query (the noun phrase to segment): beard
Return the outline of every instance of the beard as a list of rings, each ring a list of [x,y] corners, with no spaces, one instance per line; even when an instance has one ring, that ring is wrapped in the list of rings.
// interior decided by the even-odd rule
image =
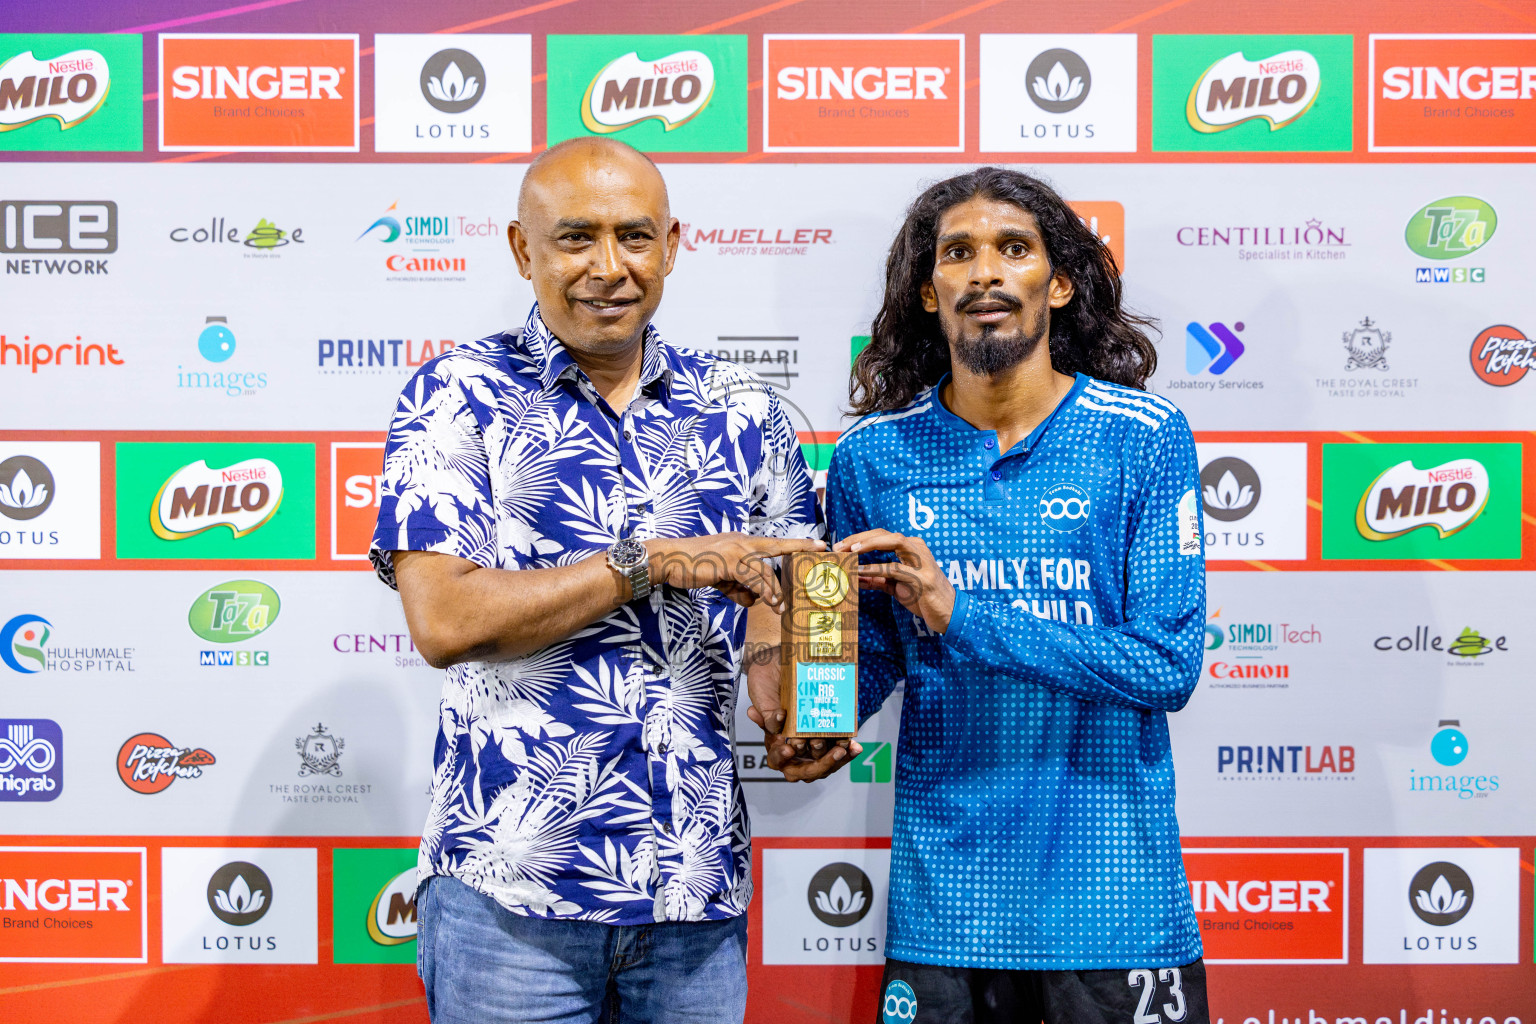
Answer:
[[[994,376],[1016,365],[1030,356],[1049,331],[1049,308],[1042,303],[1033,325],[1002,334],[994,325],[982,325],[980,335],[969,339],[961,335],[949,338],[952,356],[975,375]]]

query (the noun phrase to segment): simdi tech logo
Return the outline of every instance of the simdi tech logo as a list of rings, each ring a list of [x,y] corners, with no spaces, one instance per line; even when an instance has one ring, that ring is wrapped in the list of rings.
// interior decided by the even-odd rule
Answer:
[[[764,35],[763,142],[764,152],[959,152],[964,150],[964,35]]]
[[[1134,152],[1137,144],[1137,38],[1134,34],[1082,35],[980,35],[979,105],[980,149],[984,152]]]
[[[188,443],[126,442],[117,444],[117,553],[120,558],[210,559],[233,558],[313,559],[315,552],[315,448],[314,444],[230,442]]]
[[[746,82],[747,68],[747,37],[743,35],[550,35],[547,39],[547,133],[549,145],[583,134],[613,135],[645,152],[745,152],[747,148]]]
[[[138,35],[98,34],[0,34],[0,151],[142,151],[143,36]]]
[[[15,846],[0,848],[0,908],[7,926],[0,930],[0,962],[146,963],[148,950],[147,933],[146,848]]]
[[[374,35],[374,149],[378,152],[483,152],[522,153],[531,150],[532,118],[531,35],[498,35],[477,33],[448,36],[433,34],[411,35],[381,34]]]
[[[1323,525],[1322,552],[1324,559],[1516,559],[1521,557],[1521,445],[1513,443],[1467,443],[1328,444],[1323,446]]]
[[[1375,152],[1536,152],[1536,35],[1373,35],[1369,37],[1368,149]]]
[[[358,35],[182,35],[160,34],[160,149],[166,151],[355,152],[359,149]]]
[[[1353,41],[1349,35],[1157,35],[1153,37],[1153,151],[1225,151],[1348,152],[1352,147]]]

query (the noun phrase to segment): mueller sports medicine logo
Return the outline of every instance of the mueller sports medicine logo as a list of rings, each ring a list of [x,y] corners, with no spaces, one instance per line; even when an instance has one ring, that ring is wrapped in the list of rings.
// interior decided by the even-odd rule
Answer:
[[[283,496],[282,474],[275,462],[264,458],[252,458],[218,469],[210,468],[203,459],[180,468],[167,479],[155,497],[151,511],[151,526],[156,536],[164,540],[181,540],[221,526],[228,527],[235,538],[244,536],[263,526],[277,511]]]
[[[1348,850],[1335,849],[1284,848],[1270,849],[1188,849],[1182,851],[1193,905],[1200,927],[1207,963],[1347,963],[1349,895]]]
[[[144,848],[93,847],[16,846],[0,848],[0,907],[5,925],[0,931],[0,962],[116,962],[145,963],[147,944]]]
[[[964,147],[964,36],[802,36],[764,35],[764,150],[844,152],[870,151],[909,152],[961,151]],[[1063,87],[1063,97],[1073,89],[1069,80]]]
[[[1469,354],[1472,370],[1484,383],[1497,387],[1507,387],[1520,381],[1530,369],[1536,368],[1536,340],[1527,337],[1517,328],[1507,325],[1495,325],[1484,329],[1473,340]],[[3,477],[4,467],[0,465],[0,477]]]
[[[11,802],[19,801],[34,802],[55,800],[61,794],[63,787],[63,750],[62,731],[57,722],[45,719],[0,719],[0,774],[0,801]]]
[[[30,50],[0,62],[0,132],[11,131],[46,118],[55,118],[61,131],[74,128],[96,113],[106,100],[112,80],[106,56],[93,49],[78,49],[41,61]]]
[[[215,756],[203,748],[179,747],[160,734],[145,732],[129,737],[120,748],[116,760],[119,777],[128,788],[140,794],[156,794],[162,792],[179,779],[196,779],[202,777],[204,768],[216,763]]]
[[[6,253],[6,274],[41,276],[102,276],[109,272],[108,260],[99,257],[118,251],[117,204],[111,201],[21,200],[2,200],[0,204],[0,252]],[[9,258],[14,254],[32,254],[35,258]]]
[[[816,251],[817,247],[834,244],[832,228],[775,225],[758,227],[704,227],[684,222],[681,226],[681,243],[686,250],[712,252],[720,256],[767,256],[806,255]]]
[[[1186,370],[1192,376],[1207,374],[1220,376],[1226,373],[1246,351],[1246,345],[1236,336],[1245,330],[1245,323],[1236,320],[1230,326],[1221,322],[1214,322],[1207,325],[1192,321],[1187,325],[1185,346]],[[1175,381],[1168,386],[1189,388],[1210,389],[1215,384],[1203,382]],[[1262,382],[1232,382],[1230,386],[1262,387]]]
[[[248,151],[358,151],[358,37],[354,35],[284,36],[238,35],[161,35],[160,142],[161,150]]]
[[[1471,525],[1486,508],[1490,487],[1489,473],[1483,464],[1474,459],[1458,459],[1427,469],[1417,469],[1410,460],[1398,463],[1379,475],[1367,488],[1357,507],[1356,524],[1361,535],[1370,540],[1387,540],[1424,526],[1432,526],[1443,539]]]
[[[653,60],[642,60],[634,50],[604,65],[592,79],[581,102],[581,121],[590,132],[610,134],[652,119],[669,132],[691,121],[703,111],[713,96],[716,84],[715,67],[708,55],[698,50],[681,50]]]
[[[1529,35],[1372,35],[1369,40],[1370,60],[1368,149],[1380,152],[1512,152],[1536,150],[1536,37]]]

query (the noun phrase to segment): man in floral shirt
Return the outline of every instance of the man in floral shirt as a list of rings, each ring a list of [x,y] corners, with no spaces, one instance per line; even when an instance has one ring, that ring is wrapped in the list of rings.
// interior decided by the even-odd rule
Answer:
[[[380,515],[371,555],[381,578],[399,589],[413,640],[431,664],[446,668],[431,801],[419,859],[419,966],[434,1021],[598,1021],[617,1008],[625,1021],[740,1022],[745,1006],[745,913],[751,897],[749,830],[730,745],[746,604],[777,612],[783,600],[770,558],[820,547],[823,528],[795,429],[768,386],[735,365],[667,343],[650,322],[678,250],[679,234],[659,171],[644,156],[613,140],[585,138],[555,146],[529,167],[509,237],[518,267],[538,299],[521,330],[463,345],[424,365],[404,388],[389,432]]]

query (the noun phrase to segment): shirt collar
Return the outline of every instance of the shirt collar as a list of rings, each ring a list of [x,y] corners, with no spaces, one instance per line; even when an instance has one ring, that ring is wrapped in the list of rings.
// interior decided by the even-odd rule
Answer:
[[[932,388],[932,409],[935,419],[947,432],[967,438],[976,437],[983,432],[948,409],[941,397],[943,389],[952,375],[946,372]],[[1075,375],[1074,384],[1041,423],[1036,426],[1022,442],[1024,450],[1032,450],[1060,414],[1072,404],[1090,380],[1088,376],[1080,372]]]
[[[543,320],[536,302],[528,314],[521,335],[521,343],[537,363],[540,382],[546,390],[552,389],[563,376],[575,379],[581,370],[564,345],[552,332]],[[653,324],[648,324],[645,329],[642,345],[642,363],[639,385],[642,390],[655,382],[664,397],[671,377],[670,347]]]

